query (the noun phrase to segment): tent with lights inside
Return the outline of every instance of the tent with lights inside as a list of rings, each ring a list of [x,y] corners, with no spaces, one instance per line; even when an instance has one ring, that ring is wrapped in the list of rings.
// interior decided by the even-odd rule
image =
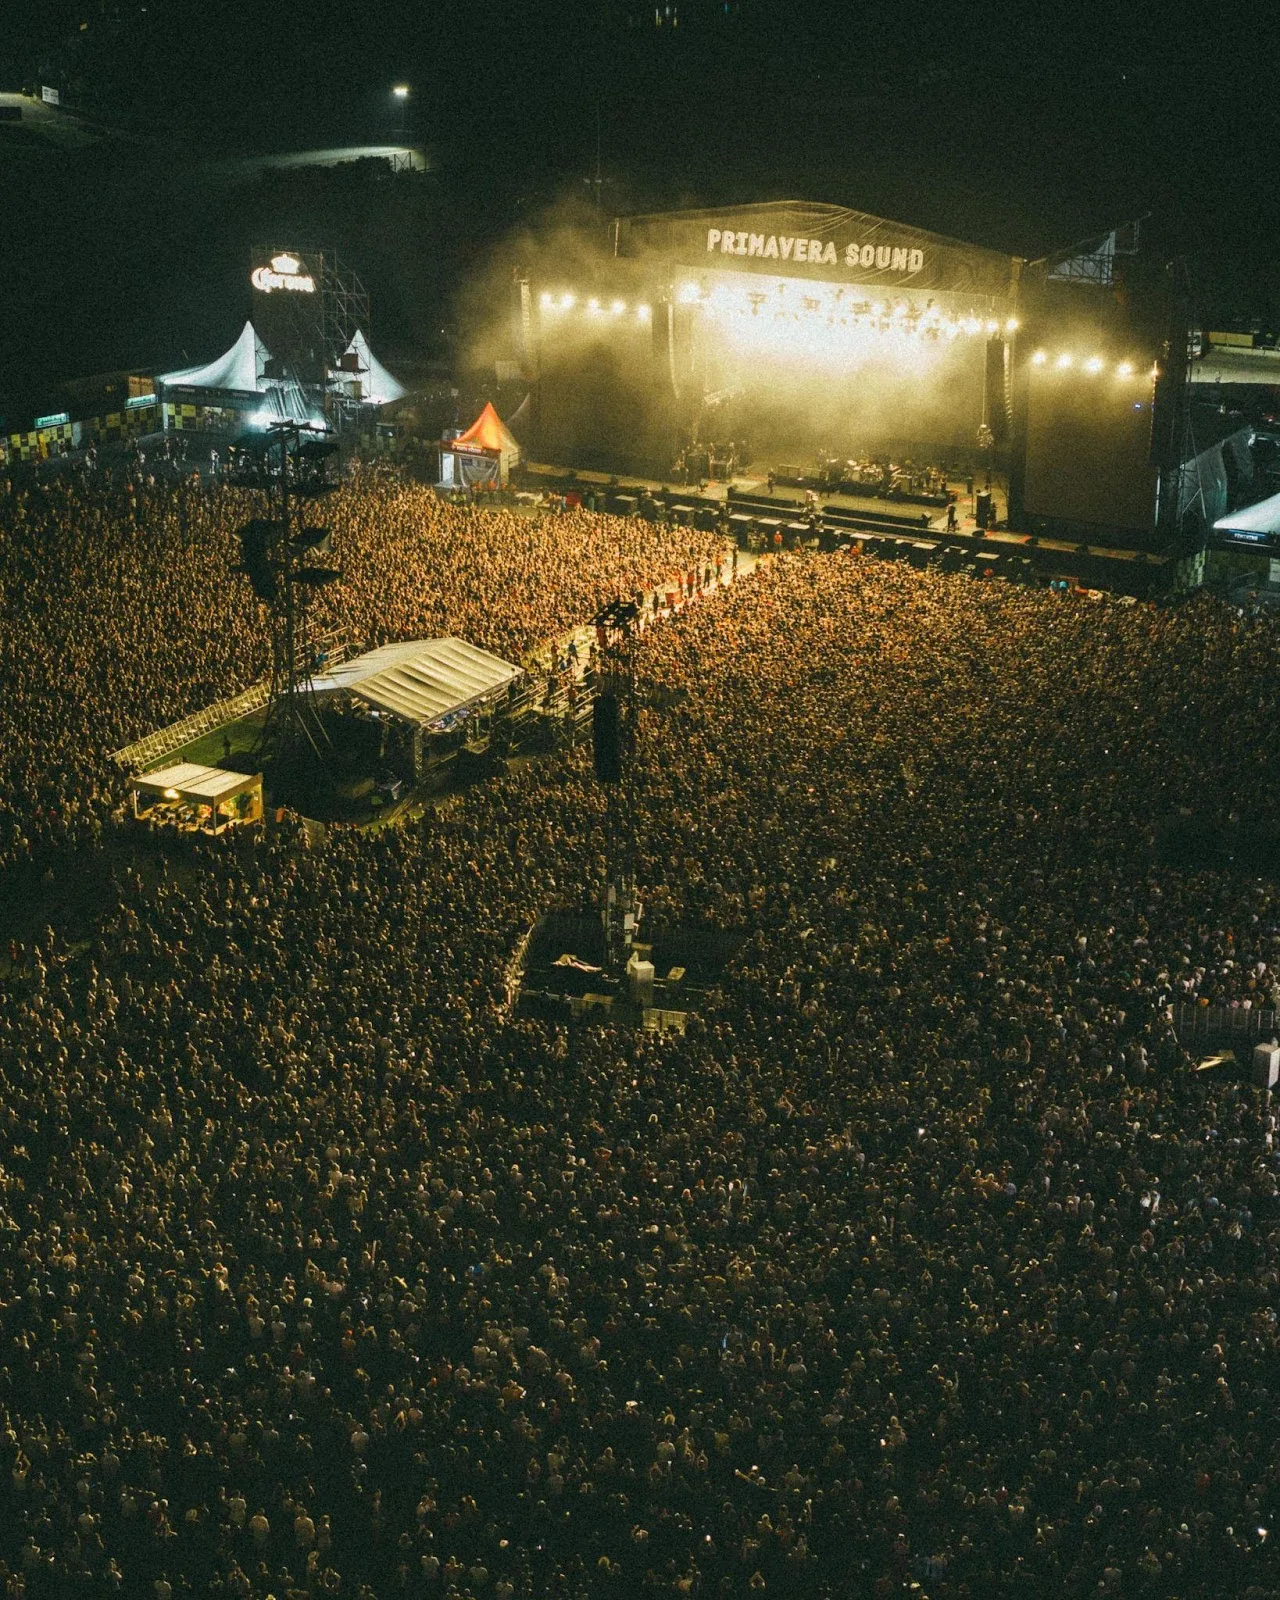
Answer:
[[[491,403],[487,402],[473,425],[464,432],[441,443],[441,486],[470,488],[476,486],[506,485],[511,468],[519,463],[521,456],[520,446]]]

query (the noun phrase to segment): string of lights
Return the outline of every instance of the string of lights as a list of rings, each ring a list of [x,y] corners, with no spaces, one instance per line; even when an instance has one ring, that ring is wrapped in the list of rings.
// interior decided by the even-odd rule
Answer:
[[[1037,367],[1050,368],[1059,372],[1078,371],[1093,376],[1099,375],[1108,370],[1118,379],[1139,378],[1155,378],[1160,375],[1156,364],[1144,369],[1141,363],[1126,358],[1113,363],[1102,356],[1095,354],[1083,358],[1071,351],[1063,351],[1051,356],[1045,349],[1038,349],[1031,355],[1031,364]]]
[[[963,336],[1010,336],[1018,330],[1017,317],[998,317],[971,307],[959,315],[944,308],[935,301],[897,300],[890,302],[867,298],[861,289],[756,278],[746,285],[685,282],[676,290],[676,303],[699,311],[706,319],[721,322],[734,318],[749,318],[778,325],[795,324],[822,325],[829,329],[865,330],[951,339]],[[630,314],[643,323],[652,319],[652,306],[644,301],[632,306],[622,299],[605,301],[594,295],[583,299],[571,290],[541,292],[539,303],[544,314],[563,315],[576,311],[588,317],[620,317]]]

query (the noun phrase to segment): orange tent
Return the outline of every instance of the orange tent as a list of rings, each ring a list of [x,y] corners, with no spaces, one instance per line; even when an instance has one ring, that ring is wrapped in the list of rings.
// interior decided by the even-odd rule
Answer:
[[[511,467],[520,461],[520,447],[501,419],[491,403],[486,403],[480,415],[470,428],[456,437],[442,443],[442,482],[459,484],[483,481],[486,475],[476,458],[496,461],[499,481],[505,485]]]
[[[515,450],[518,456],[518,446],[491,403],[486,403],[476,422],[452,442],[459,444],[473,444],[483,449],[503,452]]]

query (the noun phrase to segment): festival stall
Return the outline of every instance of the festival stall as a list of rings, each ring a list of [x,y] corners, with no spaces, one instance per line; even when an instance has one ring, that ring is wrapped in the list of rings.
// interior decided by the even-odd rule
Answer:
[[[507,484],[511,470],[521,459],[520,446],[491,403],[486,403],[480,415],[470,428],[455,437],[442,440],[440,447],[441,470],[439,486],[451,488],[500,487]]]
[[[263,814],[263,780],[261,774],[245,774],[188,762],[181,762],[132,778],[134,816],[155,826],[170,827],[179,832],[202,832],[216,836],[230,828],[259,822]]]
[[[310,422],[323,420],[323,407],[294,380],[267,377],[273,365],[272,354],[251,323],[247,320],[235,344],[212,362],[159,374],[155,380],[162,402],[163,427],[167,430],[196,430],[219,431],[282,421]]]

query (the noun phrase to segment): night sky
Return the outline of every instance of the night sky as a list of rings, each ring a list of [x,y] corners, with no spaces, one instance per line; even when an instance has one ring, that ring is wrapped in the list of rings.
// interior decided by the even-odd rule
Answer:
[[[113,135],[73,150],[0,126],[0,201],[19,224],[0,238],[0,261],[15,313],[0,328],[0,390],[25,390],[60,375],[206,356],[227,341],[247,308],[244,265],[255,238],[334,242],[371,287],[382,347],[425,357],[446,355],[455,292],[510,227],[569,192],[590,200],[598,137],[605,212],[791,197],[843,204],[1030,256],[1140,213],[1190,260],[1206,321],[1275,326],[1280,305],[1273,242],[1280,220],[1270,168],[1280,126],[1260,13],[1226,18],[1206,7],[1192,17],[1117,7],[887,4],[840,7],[739,0],[682,0],[673,29],[666,7],[588,0],[563,5],[507,0],[464,14],[400,0],[284,7],[8,0],[14,22],[0,39],[0,89],[51,81]],[[394,184],[316,173],[230,179],[215,158],[406,136],[389,89],[398,80],[413,86],[407,135],[430,152],[429,178]]]

